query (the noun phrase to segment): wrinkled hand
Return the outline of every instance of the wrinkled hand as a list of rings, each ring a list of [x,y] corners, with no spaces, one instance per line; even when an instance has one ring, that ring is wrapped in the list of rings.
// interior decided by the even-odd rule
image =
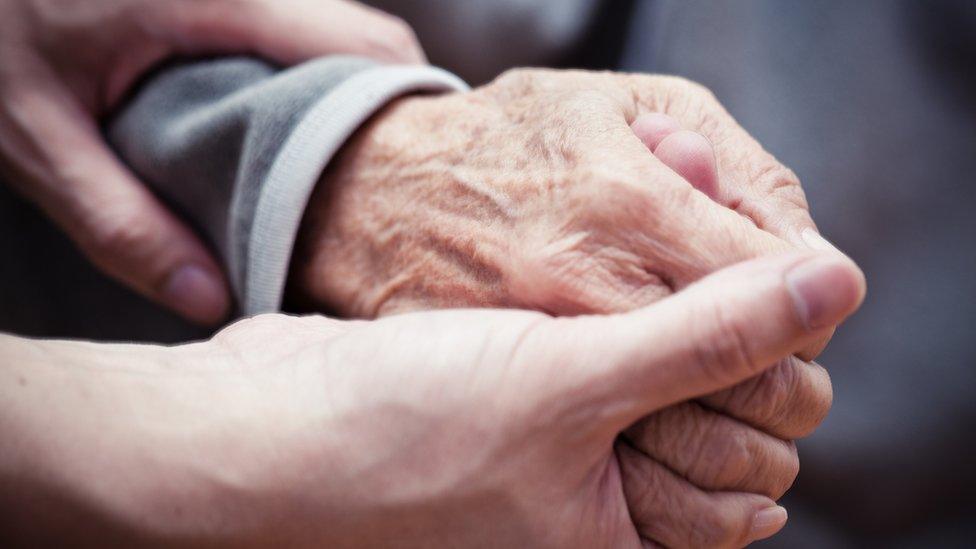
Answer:
[[[395,62],[421,62],[424,55],[408,26],[393,17],[346,0],[6,0],[0,4],[0,172],[9,183],[40,206],[101,269],[145,295],[195,321],[209,323],[220,321],[227,313],[229,296],[221,271],[199,239],[150,194],[118,160],[103,141],[97,122],[147,69],[170,56],[215,53],[253,53],[286,64],[329,53],[353,53]]]
[[[382,113],[347,146],[325,176],[308,209],[293,267],[292,294],[312,307],[363,317],[434,307],[489,306],[537,309],[559,315],[624,311],[653,302],[726,265],[757,256],[792,249],[805,229],[813,228],[797,178],[753,141],[703,88],[675,77],[522,70],[507,73],[491,84],[467,94],[402,99]]]
[[[658,425],[618,436],[639,417],[757,376],[771,364],[817,338],[856,308],[864,292],[861,272],[841,256],[804,254],[762,259],[732,267],[650,307],[622,315],[553,318],[539,313],[509,310],[459,310],[403,314],[371,322],[265,316],[235,324],[208,342],[166,350],[166,375],[128,375],[125,402],[111,399],[112,378],[104,377],[94,400],[79,390],[84,406],[65,402],[44,416],[51,426],[64,414],[74,422],[94,403],[113,421],[89,420],[88,430],[74,425],[72,432],[102,443],[83,463],[94,480],[104,468],[121,482],[99,486],[98,508],[169,542],[261,544],[285,540],[294,546],[396,546],[637,547],[643,545],[733,547],[774,534],[787,518],[757,485],[725,490],[685,480],[680,464],[693,462],[701,446],[671,444],[673,463],[652,454]],[[139,428],[125,447],[103,440],[134,417]],[[109,488],[130,485],[149,461],[153,475],[117,495]],[[44,459],[61,459],[56,451]]]
[[[656,300],[731,262],[791,248],[794,243],[821,249],[796,177],[761,149],[702,88],[675,78],[519,71],[469,95],[405,100],[381,115],[349,145],[312,200],[293,270],[292,286],[312,305],[364,317],[418,308],[475,305],[531,307],[559,314],[629,310]],[[821,366],[790,356],[755,378],[729,389],[650,414],[628,429],[623,439],[634,449],[703,489],[751,491],[777,500],[792,484],[799,466],[793,439],[807,435],[823,420],[831,404],[830,378]],[[684,543],[689,532],[667,531],[683,507],[658,506],[645,525],[652,536]],[[805,359],[816,355],[826,336],[800,352]]]

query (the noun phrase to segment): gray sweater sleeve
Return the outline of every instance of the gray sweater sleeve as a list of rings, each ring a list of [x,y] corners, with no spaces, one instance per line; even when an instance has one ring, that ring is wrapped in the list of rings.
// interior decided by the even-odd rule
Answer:
[[[395,97],[409,92],[466,90],[466,84],[453,75],[437,68],[416,66],[386,66],[361,58],[337,56],[324,58],[283,70],[255,59],[237,58],[197,62],[167,69],[148,81],[108,124],[107,137],[125,162],[160,196],[201,231],[223,259],[242,315],[278,310],[280,306],[293,245],[307,200],[327,163],[351,134],[370,116]]]

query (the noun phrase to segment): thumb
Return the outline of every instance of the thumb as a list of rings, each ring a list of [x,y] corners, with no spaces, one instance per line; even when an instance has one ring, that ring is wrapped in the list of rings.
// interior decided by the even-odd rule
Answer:
[[[230,305],[227,286],[220,269],[201,242],[108,152],[99,144],[93,144],[86,163],[88,167],[84,176],[80,175],[71,183],[77,198],[62,224],[81,249],[97,267],[152,300],[171,309],[191,321],[207,325],[217,324],[227,316]]]
[[[607,317],[580,317],[550,324],[558,327],[563,345],[559,355],[569,367],[569,394],[580,394],[583,386],[589,402],[602,402],[615,412],[602,415],[612,418],[614,430],[623,428],[644,416],[666,406],[727,388],[754,376],[781,359],[816,340],[860,306],[865,290],[863,275],[850,260],[839,255],[802,253],[757,259],[729,267],[656,304],[631,313]]]
[[[19,111],[32,113],[31,117],[17,116],[18,142],[30,145],[16,146],[14,152],[19,164],[11,179],[19,180],[18,189],[34,201],[62,228],[97,267],[149,298],[196,322],[214,325],[226,316],[229,306],[228,292],[220,269],[197,237],[172,214],[127,170],[107,147],[92,120],[67,97],[48,87],[38,87],[28,98],[19,102]]]

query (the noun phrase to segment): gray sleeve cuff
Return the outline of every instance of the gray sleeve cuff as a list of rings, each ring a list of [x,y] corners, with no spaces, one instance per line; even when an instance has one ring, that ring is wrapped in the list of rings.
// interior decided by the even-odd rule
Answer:
[[[254,58],[229,58],[199,61],[166,68],[145,83],[107,124],[107,136],[120,156],[157,195],[202,233],[222,259],[238,301],[238,312],[247,315],[277,310],[281,304],[292,248],[307,202],[327,163],[356,129],[394,97],[416,91],[449,91],[469,89],[463,81],[441,69],[425,66],[387,66],[359,57],[331,56],[283,69]]]
[[[242,267],[243,276],[240,299],[241,311],[247,315],[278,310],[281,304],[291,254],[306,204],[326,165],[350,136],[373,114],[397,96],[416,91],[466,91],[467,85],[454,75],[437,68],[416,66],[381,66],[358,73],[343,82],[310,108],[294,128],[275,158],[262,185],[254,212],[249,234],[231,234],[232,238],[247,239],[239,245],[231,244],[230,250],[242,250],[246,257],[230,257],[230,263]]]

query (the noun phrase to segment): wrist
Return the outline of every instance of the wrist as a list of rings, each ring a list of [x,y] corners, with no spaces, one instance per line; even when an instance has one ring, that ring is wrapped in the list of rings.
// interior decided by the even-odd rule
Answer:
[[[321,178],[305,212],[291,264],[288,302],[302,310],[324,311],[342,317],[369,318],[416,309],[514,305],[507,295],[504,278],[511,247],[510,229],[517,213],[505,191],[480,178],[483,160],[478,139],[492,116],[472,108],[470,93],[433,97],[414,96],[397,99],[359,130],[334,159]]]
[[[133,493],[138,503],[131,506],[150,518],[148,529],[153,538],[170,544],[184,540],[205,540],[209,544],[232,547],[274,545],[284,542],[302,546],[327,545],[339,532],[335,495],[350,484],[340,473],[352,465],[341,462],[348,447],[339,440],[334,399],[324,406],[328,384],[321,366],[321,347],[314,345],[297,352],[292,345],[270,348],[260,347],[241,354],[236,336],[255,337],[247,330],[224,334],[211,341],[167,350],[166,370],[178,370],[183,375],[173,376],[170,391],[178,400],[158,429],[150,430],[143,444],[158,451],[150,463],[157,465]]]
[[[276,505],[289,488],[276,483],[274,475],[289,464],[283,462],[288,453],[288,426],[282,423],[280,409],[286,404],[271,389],[275,383],[269,376],[262,376],[252,366],[217,342],[209,342],[165,349],[148,381],[155,386],[149,389],[139,380],[122,391],[140,394],[139,410],[134,410],[123,434],[118,437],[122,446],[109,463],[113,469],[132,472],[132,482],[102,494],[107,509],[147,539],[172,546],[186,542],[231,547],[271,544],[275,531]]]
[[[99,345],[64,341],[41,341],[5,337],[0,343],[0,353],[4,358],[0,373],[5,378],[0,386],[0,437],[3,442],[0,454],[0,483],[9,488],[0,492],[0,507],[17,529],[11,537],[26,544],[58,544],[69,538],[80,545],[129,541],[141,533],[120,511],[126,507],[119,504],[139,483],[140,471],[133,467],[126,453],[139,443],[139,430],[130,426],[131,403],[117,397],[120,378],[146,372],[155,357],[154,347],[145,346],[137,364],[125,359],[132,354],[123,349],[136,346]]]
[[[258,483],[252,438],[261,439],[239,391],[227,390],[241,384],[223,373],[202,371],[210,365],[194,349],[133,345],[101,345],[71,342],[33,342],[18,340],[17,361],[3,372],[15,378],[3,395],[0,427],[5,451],[0,452],[0,478],[13,488],[0,501],[7,515],[20,525],[23,540],[43,540],[50,536],[74,539],[80,543],[174,543],[205,540],[219,544],[241,542],[256,522],[247,516],[248,509],[242,505]]]
[[[393,100],[356,131],[333,158],[320,178],[310,198],[301,223],[291,260],[285,300],[292,310],[324,312],[339,316],[368,318],[375,316],[371,287],[383,282],[375,264],[366,260],[371,239],[368,233],[378,223],[394,221],[381,217],[384,213],[375,201],[383,196],[375,187],[372,174],[383,171],[383,150],[388,145],[389,125],[401,129],[393,131],[412,132],[403,126],[403,118],[397,114],[419,98],[407,95]]]

